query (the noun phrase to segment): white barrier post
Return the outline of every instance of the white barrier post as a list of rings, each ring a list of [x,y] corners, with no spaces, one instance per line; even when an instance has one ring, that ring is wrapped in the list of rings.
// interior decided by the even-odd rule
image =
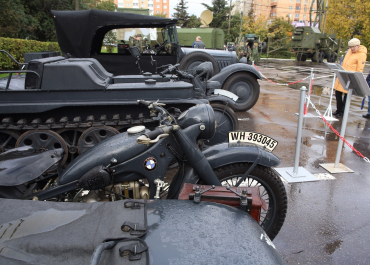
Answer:
[[[289,167],[287,168],[276,168],[275,170],[289,183],[299,182],[314,181],[319,180],[310,173],[305,169],[301,167],[298,167],[299,165],[300,147],[301,143],[302,129],[304,114],[304,107],[307,88],[303,86],[300,90],[301,90],[300,95],[300,103],[299,107],[297,133],[295,152],[294,168]]]
[[[329,105],[323,116],[324,116],[324,118],[328,121],[336,121],[339,119],[333,118],[332,113],[332,102],[334,87],[336,79],[336,74],[334,73],[332,85],[331,92],[330,96]]]

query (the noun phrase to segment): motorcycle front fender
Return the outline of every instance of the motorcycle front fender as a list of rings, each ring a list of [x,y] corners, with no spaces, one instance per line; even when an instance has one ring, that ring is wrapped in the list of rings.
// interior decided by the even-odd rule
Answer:
[[[213,169],[221,167],[227,165],[237,163],[254,163],[259,156],[259,158],[256,164],[268,167],[276,167],[281,163],[280,159],[271,153],[254,146],[236,147],[229,147],[227,143],[223,143],[211,147],[202,152]],[[185,171],[183,179],[184,179],[183,183],[191,183],[195,184],[199,179],[192,168],[188,166]]]
[[[213,146],[207,149],[203,152],[211,166],[213,168],[219,167],[234,163],[253,162],[259,157],[257,164],[268,167],[276,167],[281,163],[280,159],[273,154],[267,151],[261,149],[255,146],[231,147],[228,146],[228,143],[224,143],[217,145]]]
[[[221,88],[228,77],[238,72],[243,72],[250,73],[256,76],[257,79],[261,79],[261,77],[259,73],[255,68],[250,65],[245,64],[241,63],[237,63],[228,66],[224,68],[217,74],[212,77],[209,81],[217,81],[221,84]]]

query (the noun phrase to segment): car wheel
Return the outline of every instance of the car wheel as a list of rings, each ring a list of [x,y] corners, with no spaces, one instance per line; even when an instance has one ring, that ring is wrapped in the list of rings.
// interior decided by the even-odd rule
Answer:
[[[230,76],[224,84],[222,88],[231,92],[235,94],[239,97],[235,104],[229,106],[235,111],[246,111],[252,108],[256,103],[259,97],[260,91],[260,86],[255,76],[251,74],[243,72],[233,74],[231,77]]]
[[[204,52],[196,51],[197,52],[192,52],[188,54],[181,60],[179,68],[181,70],[188,70],[193,69],[202,63],[208,61],[212,63],[213,67],[213,75],[215,75],[220,72],[220,70],[217,61],[210,55]],[[207,77],[210,78],[210,77],[211,76]]]

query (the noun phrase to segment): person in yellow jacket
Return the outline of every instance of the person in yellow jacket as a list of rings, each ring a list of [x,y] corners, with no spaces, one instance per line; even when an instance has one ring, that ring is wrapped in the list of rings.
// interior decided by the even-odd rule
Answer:
[[[360,44],[360,40],[356,38],[352,38],[348,43],[349,48],[347,53],[343,61],[342,67],[347,71],[363,72],[363,71],[367,57],[367,48]],[[337,79],[334,86],[337,105],[337,110],[333,114],[339,118],[343,117],[344,109],[346,101],[347,95],[347,91],[343,88],[338,79]]]

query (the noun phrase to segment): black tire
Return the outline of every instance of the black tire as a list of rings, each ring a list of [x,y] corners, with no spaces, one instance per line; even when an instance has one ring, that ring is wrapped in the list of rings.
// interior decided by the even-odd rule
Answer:
[[[307,60],[307,55],[303,54],[301,57],[301,61],[304,62]]]
[[[204,52],[198,51],[194,52],[192,52],[188,54],[181,60],[179,68],[181,70],[188,70],[193,69],[200,64],[207,61],[211,62],[213,66],[213,76],[220,72],[220,70],[217,61],[210,55]]]
[[[214,136],[205,143],[206,145],[210,146],[228,141],[228,134],[230,131],[234,131],[239,129],[239,124],[238,119],[234,111],[229,107],[224,104],[216,103],[211,103],[211,107],[213,108],[215,114],[215,118],[217,123],[216,132]]]
[[[320,52],[319,55],[319,63],[322,63],[324,59],[325,55],[325,53],[324,52]]]
[[[243,181],[240,187],[251,187],[258,186],[260,191],[261,196],[267,204],[268,209],[265,211],[261,208],[260,225],[272,241],[279,232],[285,220],[288,206],[286,190],[278,174],[273,169],[263,166],[257,165],[251,172],[246,181]],[[233,164],[214,169],[216,175],[223,186],[235,186],[239,178],[242,177],[252,164],[250,163],[235,163]]]
[[[311,60],[313,62],[317,62],[316,58],[315,57],[316,54],[313,54]]]
[[[258,82],[256,77],[252,74],[243,72],[239,72],[234,74],[227,79],[222,88],[222,89],[227,90],[235,94],[239,97],[235,104],[229,106],[234,110],[237,111],[246,111],[252,108],[256,103],[259,97],[260,91],[260,86]]]

